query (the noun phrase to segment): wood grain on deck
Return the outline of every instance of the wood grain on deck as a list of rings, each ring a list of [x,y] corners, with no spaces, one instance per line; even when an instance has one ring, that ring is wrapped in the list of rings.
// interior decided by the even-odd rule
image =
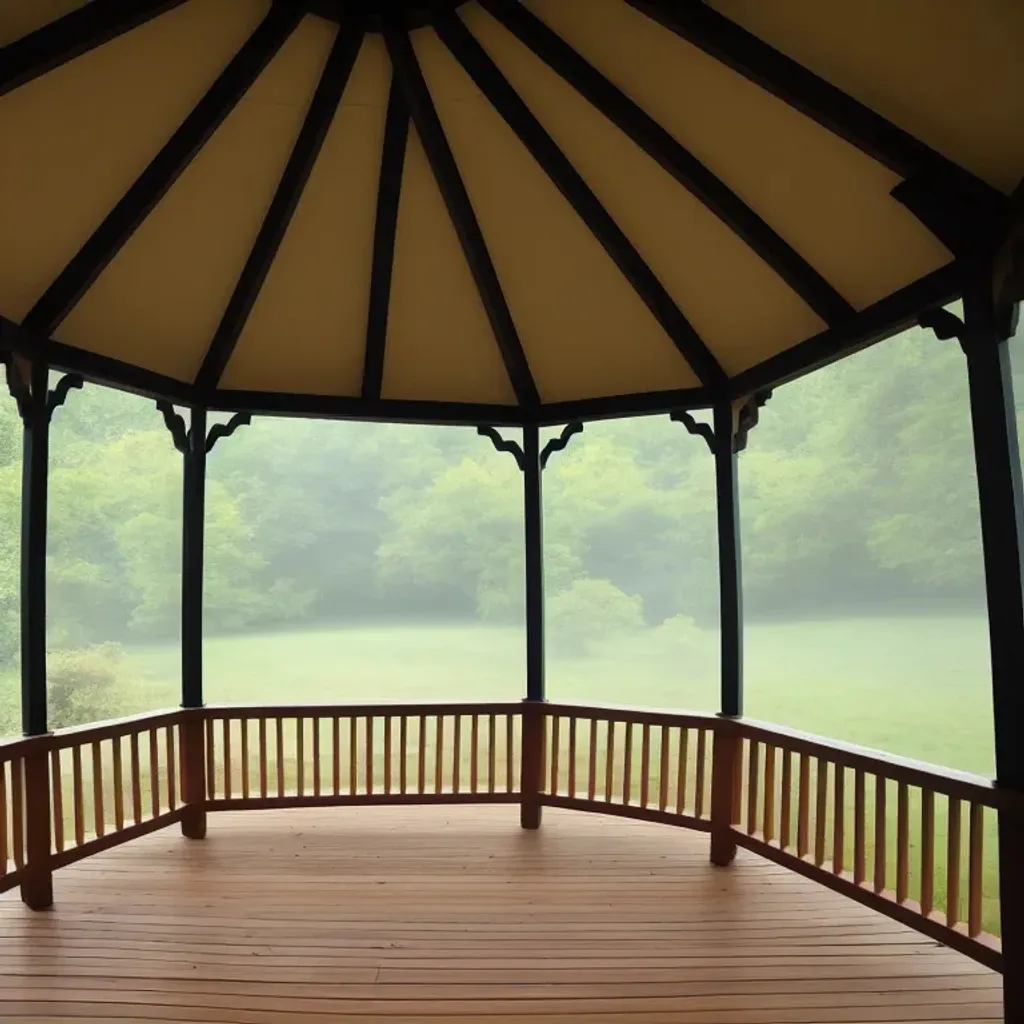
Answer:
[[[613,1024],[774,1024],[803,1022],[1000,1021],[1000,978],[964,957],[743,850],[729,869],[709,865],[707,836],[646,823],[548,809],[539,833],[521,831],[516,807],[490,807],[317,809],[213,815],[206,841],[187,842],[174,827],[69,867],[55,875],[56,905],[49,913],[31,913],[12,893],[0,898],[0,1018],[41,1024],[58,1021],[180,1021],[236,1024],[402,1022]]]

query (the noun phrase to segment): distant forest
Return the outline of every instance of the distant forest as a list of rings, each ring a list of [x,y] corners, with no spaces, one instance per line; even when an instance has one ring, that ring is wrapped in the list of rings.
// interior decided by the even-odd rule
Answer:
[[[209,633],[376,619],[434,616],[500,623],[522,622],[522,489],[514,463],[473,430],[264,418],[219,444],[209,460],[205,613]],[[776,391],[740,460],[745,601],[750,617],[795,618],[873,610],[981,606],[980,542],[964,361],[957,345],[915,330]],[[544,474],[549,607],[567,616],[635,618],[652,626],[678,615],[714,627],[717,605],[713,467],[705,443],[663,416],[589,424]],[[111,640],[126,644],[174,639],[179,626],[181,462],[152,402],[88,384],[56,413],[52,430],[49,542],[49,626],[51,647],[74,648]],[[21,432],[13,401],[0,399],[0,665],[16,658]]]

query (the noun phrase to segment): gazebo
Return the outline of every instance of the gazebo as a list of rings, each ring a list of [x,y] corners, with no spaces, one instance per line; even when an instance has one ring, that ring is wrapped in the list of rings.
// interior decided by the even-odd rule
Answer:
[[[1024,1023],[1024,594],[1021,571],[1022,488],[1007,350],[1024,287],[1024,6],[1015,0],[785,0],[49,0],[0,1],[0,351],[24,426],[21,571],[21,692],[24,738],[0,746],[0,891],[17,887],[29,908],[51,907],[54,870],[175,823],[198,840],[212,811],[383,804],[518,803],[524,829],[538,829],[544,805],[708,831],[713,863],[727,866],[741,846],[947,945],[1003,975],[1005,1020]],[[997,779],[991,782],[745,720],[737,489],[738,456],[771,389],[916,324],[963,346],[975,446],[988,609]],[[522,470],[525,527],[527,669],[522,704],[211,707],[204,704],[202,646],[204,492],[207,452],[255,415],[452,424],[479,429]],[[553,704],[545,699],[542,482],[545,463],[591,419],[667,413],[706,441],[715,465],[721,631],[720,715]],[[155,399],[183,461],[182,665],[180,710],[51,733],[47,720],[46,589],[48,437],[53,410],[86,381]],[[998,822],[999,894],[981,891],[985,822]],[[83,820],[82,759],[93,758],[95,828]],[[936,815],[948,835],[945,893],[936,892]],[[1000,900],[1000,938],[981,930],[982,898]],[[921,833],[920,864],[910,865],[910,828]],[[909,791],[920,792],[921,821],[909,823]],[[542,446],[541,429],[563,426],[560,436]]]

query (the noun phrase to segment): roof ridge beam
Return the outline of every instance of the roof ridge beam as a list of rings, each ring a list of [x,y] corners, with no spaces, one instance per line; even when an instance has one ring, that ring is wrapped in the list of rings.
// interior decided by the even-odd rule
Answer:
[[[434,26],[439,36],[486,98],[549,177],[616,265],[705,386],[724,386],[727,378],[725,372],[657,277],[567,157],[543,127],[474,36],[457,16],[445,14],[435,18]]]
[[[93,0],[86,4],[18,39],[0,49],[0,97],[44,75],[181,4],[185,0],[136,0],[130,4],[123,0]]]
[[[303,10],[276,3],[167,142],[32,308],[24,320],[25,326],[41,337],[51,336],[78,302],[184,171],[198,152],[227,117],[291,34],[304,15]]]
[[[728,186],[665,129],[543,21],[516,0],[480,0],[484,9],[618,128],[718,218],[749,247],[826,323],[832,325],[854,314],[854,307],[810,264]]]
[[[539,406],[540,398],[518,333],[470,200],[434,105],[407,32],[390,17],[384,24],[384,36],[396,78],[403,88],[412,118],[480,296],[513,389],[520,405],[530,408]]]
[[[340,26],[303,122],[257,236],[196,377],[196,386],[204,390],[216,388],[228,364],[300,201],[335,116],[364,38],[364,24],[360,17]]]
[[[399,206],[409,129],[409,110],[402,87],[393,75],[391,84],[385,122],[378,188],[372,255],[365,351],[361,394],[364,399],[380,399],[382,392],[387,332]]]

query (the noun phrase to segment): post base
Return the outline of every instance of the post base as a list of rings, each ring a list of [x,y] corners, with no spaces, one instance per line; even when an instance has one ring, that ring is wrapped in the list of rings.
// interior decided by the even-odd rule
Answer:
[[[541,804],[534,802],[520,804],[520,816],[521,828],[529,830],[538,830],[541,824],[542,812]]]
[[[720,867],[726,867],[732,863],[736,855],[737,845],[733,837],[727,832],[713,832],[711,834],[711,844],[710,859],[713,864]]]
[[[20,890],[21,900],[26,906],[35,911],[43,911],[51,908],[53,904],[53,893],[52,874],[47,872],[26,879],[21,883]]]
[[[184,837],[195,840],[201,840],[206,837],[207,829],[207,817],[206,812],[203,808],[186,807],[181,822],[181,832]]]

